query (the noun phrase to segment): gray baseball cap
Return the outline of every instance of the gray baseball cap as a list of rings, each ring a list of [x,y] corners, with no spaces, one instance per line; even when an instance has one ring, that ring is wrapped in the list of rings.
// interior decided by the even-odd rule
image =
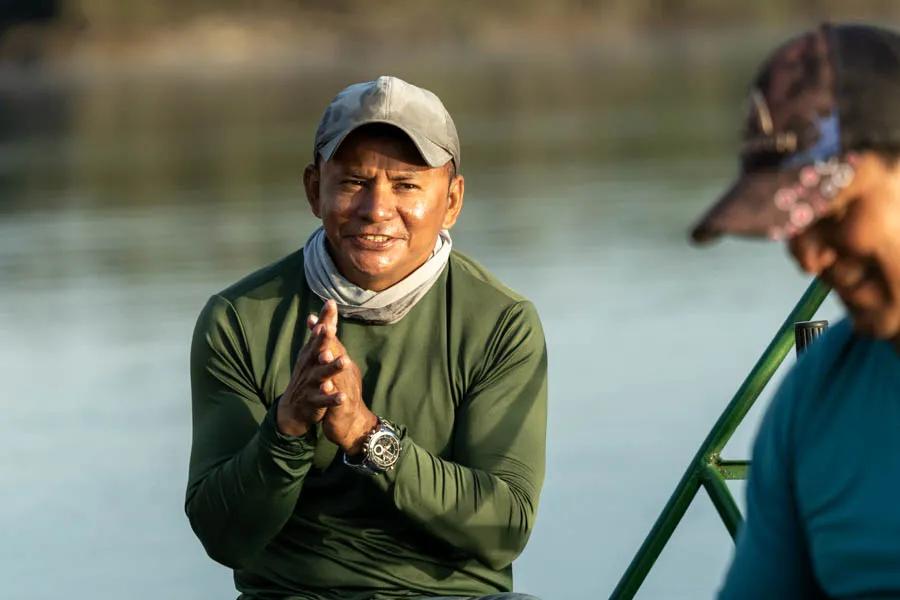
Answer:
[[[458,134],[454,122],[441,101],[434,93],[392,76],[380,76],[376,80],[351,85],[339,92],[325,111],[318,127],[315,139],[314,155],[321,156],[323,160],[329,160],[349,133],[363,125],[377,123],[389,124],[398,128],[408,135],[427,164],[432,167],[442,166],[452,159],[457,169],[460,169],[460,154]]]

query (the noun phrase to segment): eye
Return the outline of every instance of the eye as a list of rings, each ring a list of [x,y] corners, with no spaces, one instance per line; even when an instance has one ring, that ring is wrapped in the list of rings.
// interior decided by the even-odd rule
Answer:
[[[341,185],[348,187],[361,187],[365,185],[365,180],[358,178],[346,178],[341,181]]]
[[[421,188],[417,185],[409,182],[399,182],[396,187],[399,189],[406,191],[417,190]]]

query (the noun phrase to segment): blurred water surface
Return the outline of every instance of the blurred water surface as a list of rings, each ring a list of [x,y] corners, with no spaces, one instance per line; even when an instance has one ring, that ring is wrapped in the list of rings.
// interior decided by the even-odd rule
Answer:
[[[237,75],[156,76],[143,74],[85,77],[3,71],[0,76],[0,359],[3,376],[0,572],[9,598],[234,598],[229,571],[208,559],[188,526],[182,507],[190,440],[188,348],[195,317],[209,295],[300,246],[315,225],[299,186],[318,116],[333,94],[348,83],[391,72],[437,91],[454,115],[462,138],[467,203],[454,233],[455,246],[486,264],[509,285],[535,301],[544,321],[550,354],[549,468],[536,530],[515,568],[517,588],[551,600],[589,600],[608,596],[701,440],[806,284],[778,246],[729,240],[705,252],[686,244],[687,227],[732,176],[743,91],[764,48],[781,37],[760,33],[757,46],[664,44],[635,56],[555,56],[540,62],[503,61],[425,66],[360,65],[328,70],[298,66]],[[699,598],[713,595],[731,554],[731,543],[702,491],[644,586],[640,598]],[[757,406],[729,448],[732,456],[746,455],[760,412]],[[820,314],[834,318],[840,309],[830,300]]]

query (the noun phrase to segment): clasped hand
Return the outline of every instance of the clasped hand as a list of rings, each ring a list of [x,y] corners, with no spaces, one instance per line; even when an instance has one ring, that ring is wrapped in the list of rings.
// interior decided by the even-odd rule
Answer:
[[[319,315],[309,315],[306,325],[311,331],[310,337],[299,353],[289,382],[279,403],[276,418],[278,428],[284,435],[303,436],[317,423],[321,423],[326,437],[351,456],[360,453],[367,434],[377,425],[377,418],[363,402],[360,371],[337,336],[338,311],[334,301],[328,300]]]

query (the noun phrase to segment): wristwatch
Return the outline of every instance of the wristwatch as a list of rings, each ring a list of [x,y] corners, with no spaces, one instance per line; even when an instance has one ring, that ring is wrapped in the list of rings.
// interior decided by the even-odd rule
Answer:
[[[399,459],[401,450],[401,442],[395,426],[387,420],[379,417],[377,425],[364,441],[361,458],[352,459],[344,452],[343,459],[344,464],[357,470],[371,474],[383,473],[393,468]]]

